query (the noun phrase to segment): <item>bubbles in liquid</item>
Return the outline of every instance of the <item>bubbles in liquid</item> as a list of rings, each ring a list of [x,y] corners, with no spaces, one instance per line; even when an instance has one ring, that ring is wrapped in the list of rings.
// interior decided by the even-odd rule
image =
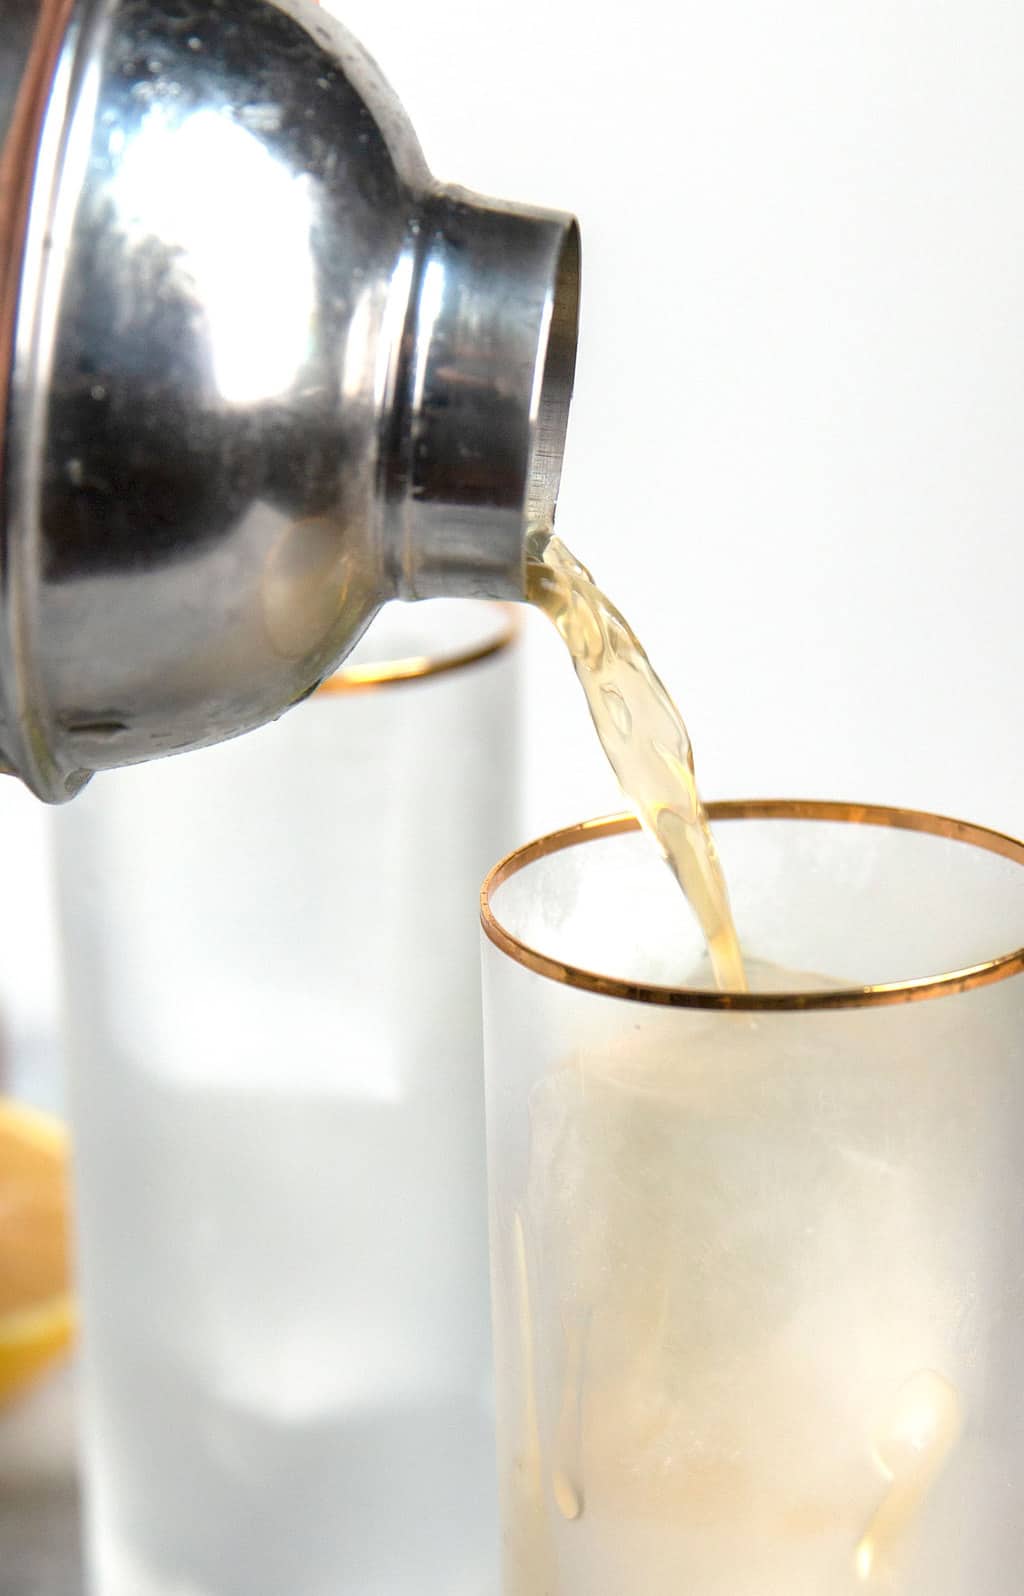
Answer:
[[[862,1582],[875,1579],[894,1555],[962,1433],[963,1419],[960,1397],[950,1382],[932,1370],[919,1371],[901,1390],[878,1435],[875,1449],[877,1461],[891,1483],[855,1552],[855,1568]]]
[[[565,608],[563,636],[575,659],[591,664],[598,662],[603,652],[604,646],[601,630],[590,606],[583,595],[574,594]]]
[[[601,689],[602,697],[607,708],[609,718],[614,728],[623,739],[628,739],[632,732],[632,717],[621,693],[616,687],[610,684],[604,684]]]
[[[707,817],[697,789],[691,747],[683,720],[635,635],[586,570],[558,538],[546,532],[531,534],[527,554],[527,597],[548,615],[569,649],[599,738],[626,798],[669,864],[700,923],[709,947],[717,984],[723,989],[746,990],[743,962],[724,880]]]
[[[695,773],[692,749],[688,744],[680,753],[666,746],[656,738],[652,740],[652,749],[665,767],[673,781],[677,781],[688,788]]]
[[[636,656],[636,638],[622,616],[609,604],[603,619],[603,631],[609,652],[616,658],[621,659],[632,669],[641,671],[642,667]]]

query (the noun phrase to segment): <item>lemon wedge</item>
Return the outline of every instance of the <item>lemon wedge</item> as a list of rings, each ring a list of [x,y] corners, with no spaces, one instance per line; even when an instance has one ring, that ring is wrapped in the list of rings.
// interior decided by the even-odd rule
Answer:
[[[0,1405],[17,1395],[68,1349],[74,1335],[75,1313],[70,1290],[68,1172],[68,1140],[60,1123],[0,1096]]]

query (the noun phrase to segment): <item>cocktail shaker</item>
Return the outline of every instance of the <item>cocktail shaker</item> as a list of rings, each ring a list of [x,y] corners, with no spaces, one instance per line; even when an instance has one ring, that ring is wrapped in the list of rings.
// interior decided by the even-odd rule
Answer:
[[[433,181],[407,119],[373,63],[341,26],[305,0],[4,0],[0,50],[0,764],[49,802],[65,800],[95,771],[221,740],[278,715],[330,673],[385,599],[451,595],[522,597],[524,534],[553,516],[574,370],[579,280],[579,235],[572,217],[488,200]]]

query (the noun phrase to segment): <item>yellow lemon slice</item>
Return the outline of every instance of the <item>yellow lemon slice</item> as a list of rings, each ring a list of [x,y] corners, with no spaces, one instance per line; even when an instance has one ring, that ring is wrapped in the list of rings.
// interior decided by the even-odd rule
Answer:
[[[67,1135],[60,1124],[9,1100],[0,1097],[0,1405],[19,1392],[70,1346],[76,1317],[70,1292]]]

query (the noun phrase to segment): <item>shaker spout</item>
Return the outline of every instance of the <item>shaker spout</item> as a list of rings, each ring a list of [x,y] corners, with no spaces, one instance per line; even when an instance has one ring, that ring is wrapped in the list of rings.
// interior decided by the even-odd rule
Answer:
[[[572,216],[503,204],[452,187],[429,196],[418,221],[416,265],[386,460],[386,507],[401,596],[413,598],[446,595],[523,599],[526,533],[551,524],[555,513],[575,367],[579,305],[580,251],[578,227]]]

